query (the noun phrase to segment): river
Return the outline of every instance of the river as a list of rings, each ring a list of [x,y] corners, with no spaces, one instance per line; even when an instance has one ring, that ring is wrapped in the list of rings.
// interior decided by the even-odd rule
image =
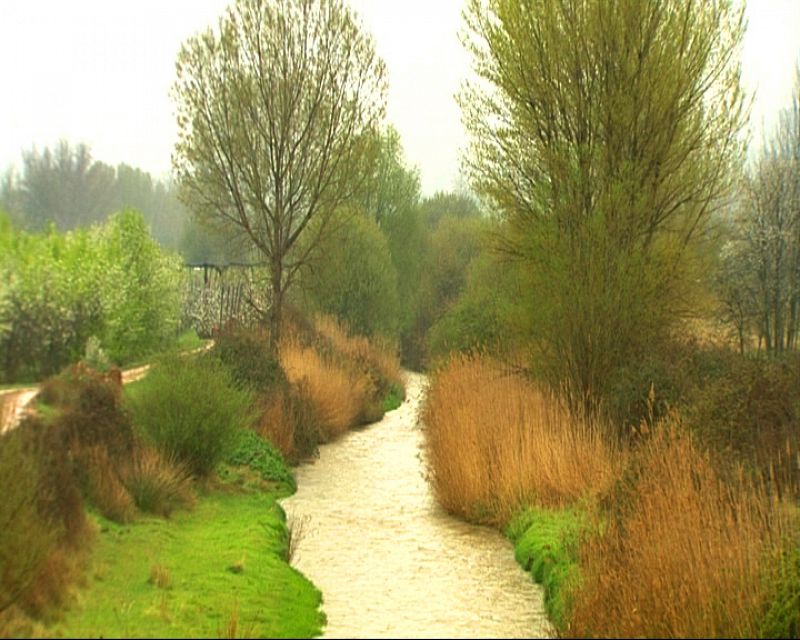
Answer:
[[[388,637],[546,637],[550,632],[544,612],[541,590],[515,562],[512,545],[497,530],[468,524],[448,515],[437,505],[425,477],[423,432],[416,418],[425,392],[426,378],[420,374],[407,373],[406,401],[381,421],[349,433],[336,442],[321,447],[319,458],[296,469],[298,492],[282,502],[290,520],[304,525],[292,563],[323,592],[323,609],[329,618],[323,637],[369,638]]]

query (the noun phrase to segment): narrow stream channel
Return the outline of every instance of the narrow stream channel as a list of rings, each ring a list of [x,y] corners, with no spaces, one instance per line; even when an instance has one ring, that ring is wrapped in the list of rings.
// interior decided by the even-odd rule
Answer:
[[[296,523],[304,521],[304,531],[295,553],[294,565],[318,586],[323,594],[323,608],[329,618],[324,637],[370,638],[385,637],[546,637],[549,633],[540,589],[514,561],[512,546],[498,531],[465,523],[446,514],[436,503],[424,477],[423,434],[416,417],[425,391],[426,377],[410,372],[407,376],[407,398],[403,405],[366,429],[351,432],[337,442],[321,447],[319,460],[297,468],[298,492],[282,502],[287,514]]]

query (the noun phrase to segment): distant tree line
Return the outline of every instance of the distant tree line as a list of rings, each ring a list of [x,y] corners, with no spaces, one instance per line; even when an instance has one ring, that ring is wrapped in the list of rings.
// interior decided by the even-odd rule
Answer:
[[[112,213],[128,208],[141,212],[154,237],[163,247],[179,251],[189,260],[227,261],[239,256],[236,250],[199,227],[178,198],[176,188],[172,180],[159,180],[147,172],[124,163],[115,167],[93,158],[90,148],[84,143],[73,144],[61,139],[53,148],[31,149],[23,152],[21,167],[9,169],[0,180],[0,209],[6,212],[17,227],[32,231],[45,231],[52,223],[58,231],[67,231],[106,221]]]

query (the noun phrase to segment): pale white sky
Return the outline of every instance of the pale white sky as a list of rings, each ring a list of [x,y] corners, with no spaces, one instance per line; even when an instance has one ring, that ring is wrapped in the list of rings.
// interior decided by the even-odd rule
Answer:
[[[32,146],[53,146],[59,138],[89,144],[95,158],[111,164],[126,162],[162,177],[170,171],[170,154],[175,140],[174,110],[168,92],[174,78],[174,61],[181,43],[191,34],[215,21],[229,0],[0,0],[0,78],[4,89],[0,98],[0,171],[21,163],[21,151]],[[453,96],[469,69],[469,59],[458,40],[463,0],[350,0],[375,38],[377,49],[388,65],[390,85],[388,115],[401,134],[409,161],[420,168],[424,194],[454,187],[458,177],[459,151],[467,141]],[[755,127],[773,124],[776,112],[789,100],[794,66],[800,55],[800,0],[748,0],[749,26],[743,49],[743,73],[746,86],[756,92],[752,121]]]

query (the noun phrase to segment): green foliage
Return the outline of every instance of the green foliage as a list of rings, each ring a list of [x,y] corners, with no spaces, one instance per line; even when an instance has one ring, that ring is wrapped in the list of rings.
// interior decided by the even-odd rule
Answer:
[[[286,384],[286,378],[278,359],[269,347],[268,336],[261,330],[229,325],[216,336],[212,353],[230,368],[237,385],[259,394],[268,392],[277,386]]]
[[[508,349],[520,342],[519,334],[527,336],[525,329],[518,328],[514,322],[521,316],[520,307],[525,298],[519,268],[513,263],[500,263],[487,253],[482,253],[467,268],[466,283],[461,294],[431,327],[428,336],[429,355],[434,359],[443,357],[453,350],[466,352],[475,349],[486,349],[495,350],[501,347]]]
[[[766,574],[769,578],[772,586],[773,596],[768,603],[758,635],[762,638],[797,638],[800,633],[800,547],[790,542],[788,548],[783,551],[776,568],[767,568]]]
[[[335,230],[326,235],[319,244],[317,257],[304,273],[301,282],[308,306],[314,311],[335,315],[346,323],[354,333],[368,336],[379,335],[393,337],[397,334],[399,306],[397,274],[392,263],[387,241],[374,221],[364,215],[341,209],[334,218]]]
[[[177,257],[164,254],[150,235],[142,215],[130,210],[125,210],[112,217],[103,229],[102,240],[109,269],[103,284],[105,328],[103,341],[111,358],[119,362],[163,348],[177,333],[181,304],[181,263]]]
[[[384,413],[394,410],[400,407],[405,397],[405,391],[400,385],[392,384],[388,393],[383,402],[382,408]]]
[[[181,303],[180,295],[182,272],[179,261],[162,253],[150,236],[141,215],[127,210],[114,216],[105,226],[59,234],[51,228],[47,234],[36,235],[5,228],[0,241],[7,250],[0,253],[0,359],[0,377],[5,380],[35,380],[52,374],[82,357],[90,337],[113,360],[120,363],[162,348],[175,337]]]
[[[735,52],[743,33],[742,11],[730,2],[690,3],[674,0],[656,3],[622,0],[611,9],[605,0],[585,0],[575,3],[539,0],[534,11],[528,4],[504,0],[470,0],[467,11],[468,39],[480,81],[468,86],[461,100],[466,125],[473,138],[468,167],[474,188],[504,220],[502,250],[526,264],[532,343],[536,350],[531,365],[554,386],[566,390],[573,405],[595,410],[608,392],[608,375],[639,358],[648,346],[663,339],[689,301],[703,274],[698,257],[714,204],[727,194],[741,157],[739,134],[746,120]]]
[[[235,447],[238,430],[248,425],[252,418],[251,411],[252,396],[249,392],[238,388],[230,371],[217,358],[205,357],[198,358],[171,356],[156,365],[136,389],[136,393],[128,395],[128,404],[132,412],[135,427],[166,456],[173,457],[186,465],[195,476],[205,476],[211,473],[215,468]]]
[[[579,583],[579,568],[577,558],[578,543],[585,523],[585,514],[577,509],[553,510],[531,507],[517,515],[507,526],[506,534],[515,545],[515,558],[524,569],[531,572],[533,579],[544,587],[545,605],[550,620],[560,629],[564,629],[569,615],[570,593]]]
[[[268,442],[251,430],[245,429],[239,432],[237,445],[233,452],[226,458],[225,463],[235,466],[246,466],[259,473],[263,480],[283,484],[293,493],[296,489],[296,482],[291,471],[286,465],[280,453]]]

